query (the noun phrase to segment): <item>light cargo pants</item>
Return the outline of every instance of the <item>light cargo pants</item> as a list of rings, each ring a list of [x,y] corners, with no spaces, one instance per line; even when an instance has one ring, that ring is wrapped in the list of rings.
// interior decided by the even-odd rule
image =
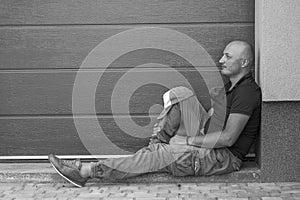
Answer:
[[[229,173],[240,169],[242,161],[233,155],[227,148],[207,149],[184,145],[172,145],[165,143],[158,143],[154,144],[151,144],[141,149],[133,155],[128,157],[116,158],[111,158],[99,161],[91,164],[92,172],[92,178],[121,179],[137,176],[141,174],[156,172],[166,172],[176,176],[194,176],[213,175]],[[180,115],[178,105],[173,107],[169,113],[168,112],[164,133],[168,136],[167,140],[169,140],[169,136],[174,137],[174,133],[178,128],[178,124],[180,121],[178,115]]]

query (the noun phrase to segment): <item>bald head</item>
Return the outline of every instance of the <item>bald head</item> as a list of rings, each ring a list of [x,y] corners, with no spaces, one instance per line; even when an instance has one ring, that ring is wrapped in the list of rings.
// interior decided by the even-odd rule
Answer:
[[[246,42],[242,41],[234,41],[229,43],[226,47],[223,52],[223,55],[219,62],[220,63],[222,68],[221,71],[222,74],[228,77],[232,80],[237,79],[241,77],[251,71],[251,67],[253,63],[253,52],[250,44]]]
[[[254,55],[252,47],[250,44],[244,41],[231,41],[226,47],[226,48],[230,48],[235,50],[235,54],[236,53],[243,59],[248,60],[249,63],[246,65],[250,67],[253,63],[254,59]]]

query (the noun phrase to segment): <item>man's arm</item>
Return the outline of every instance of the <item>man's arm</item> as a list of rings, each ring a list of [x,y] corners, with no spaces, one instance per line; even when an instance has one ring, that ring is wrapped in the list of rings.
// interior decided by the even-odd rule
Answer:
[[[229,147],[233,145],[236,141],[247,123],[250,116],[243,114],[235,113],[231,113],[228,118],[225,128],[222,132],[216,132],[207,134],[203,136],[201,135],[193,137],[189,137],[187,142],[189,145],[206,148],[214,148]]]

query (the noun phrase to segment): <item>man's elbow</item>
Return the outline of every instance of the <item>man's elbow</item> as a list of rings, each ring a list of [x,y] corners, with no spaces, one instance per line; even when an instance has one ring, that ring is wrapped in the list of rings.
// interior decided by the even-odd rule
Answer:
[[[224,147],[231,147],[235,142],[234,138],[227,136],[226,135],[223,139],[223,143],[222,141]]]

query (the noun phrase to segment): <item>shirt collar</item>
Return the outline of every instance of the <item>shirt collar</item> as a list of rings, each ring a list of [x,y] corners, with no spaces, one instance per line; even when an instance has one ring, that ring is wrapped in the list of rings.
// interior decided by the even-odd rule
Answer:
[[[250,72],[248,73],[241,78],[234,86],[231,90],[229,90],[231,86],[231,82],[228,82],[225,86],[226,94],[231,92],[238,87],[241,83],[250,78],[252,78],[252,73]]]

